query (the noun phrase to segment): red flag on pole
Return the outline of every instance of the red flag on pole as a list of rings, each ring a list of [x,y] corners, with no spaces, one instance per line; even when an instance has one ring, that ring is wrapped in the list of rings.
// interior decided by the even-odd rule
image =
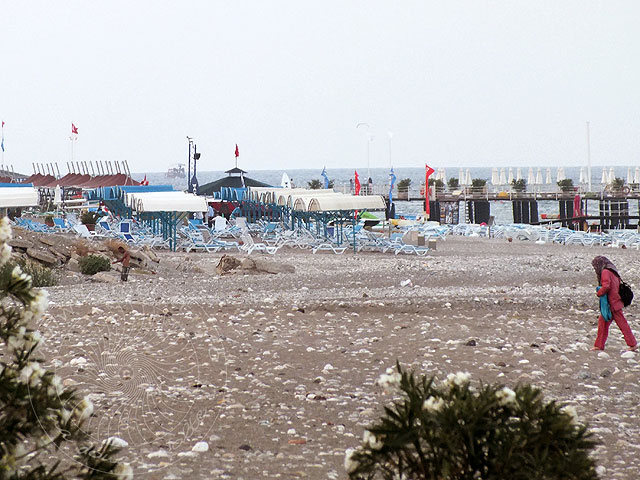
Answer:
[[[76,126],[72,123],[72,134],[78,134],[78,130]]]
[[[355,195],[359,195],[359,194],[361,187],[357,171],[355,171],[355,178],[354,182],[355,186]]]
[[[429,182],[428,182],[430,175],[434,173],[435,170],[426,164],[425,165],[425,191],[424,189],[425,195],[425,213],[430,216],[429,188]]]
[[[149,183],[147,179],[146,174],[145,174],[144,178],[141,182],[140,185],[147,186]]]
[[[236,143],[235,150],[235,156],[236,158],[239,157],[239,151],[238,146]]]

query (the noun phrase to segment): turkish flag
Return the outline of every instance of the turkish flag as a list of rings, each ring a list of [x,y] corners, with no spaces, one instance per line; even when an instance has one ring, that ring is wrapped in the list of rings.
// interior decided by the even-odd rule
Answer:
[[[361,187],[359,180],[357,171],[355,171],[355,182],[354,180],[355,188],[355,195],[359,195],[359,194]]]
[[[235,156],[236,158],[239,157],[239,151],[238,146],[236,143],[235,150]]]
[[[72,123],[72,134],[78,134],[78,130],[76,126]]]
[[[435,170],[426,164],[425,165],[425,214],[430,215],[429,189],[428,182],[430,175],[434,173]]]

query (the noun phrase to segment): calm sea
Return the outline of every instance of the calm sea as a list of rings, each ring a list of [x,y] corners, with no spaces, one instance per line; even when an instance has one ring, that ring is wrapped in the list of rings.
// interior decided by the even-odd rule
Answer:
[[[176,189],[187,189],[187,179],[167,178],[165,172],[143,172],[131,174],[135,180],[142,180],[145,175],[151,184],[171,184]],[[297,187],[303,187],[312,180],[317,179],[322,181],[321,169],[294,169],[285,171]],[[491,202],[491,215],[495,216],[496,222],[502,224],[513,223],[512,206],[510,201]],[[424,181],[424,168],[393,168],[398,181],[407,178],[411,179],[412,188],[418,188]],[[348,191],[349,181],[353,177],[354,169],[327,169],[327,176],[334,181],[336,189]],[[246,176],[271,185],[280,185],[284,170],[256,170],[248,172]],[[396,215],[415,215],[422,213],[423,205],[420,201],[396,202]],[[487,179],[490,189],[499,191],[505,188],[491,186],[492,168],[482,167],[469,168],[471,178]],[[389,169],[373,168],[369,172],[374,185],[389,185]],[[198,171],[198,183],[202,185],[227,175],[222,171]],[[558,214],[560,209],[556,201],[539,201],[539,213]],[[602,166],[592,166],[592,189],[596,191],[601,188]],[[580,167],[565,167],[565,177],[573,180],[574,185],[578,185],[580,177]],[[544,184],[532,188],[542,191],[557,191],[555,183],[557,171],[552,167],[551,173],[553,183],[550,185]],[[627,179],[628,168],[619,166],[614,168],[615,177]],[[447,168],[446,178],[459,177],[459,169]],[[630,215],[638,215],[638,202],[630,201]],[[587,207],[590,213],[598,212],[598,202],[590,201]],[[367,177],[367,169],[358,170],[361,183],[365,184]],[[529,168],[521,168],[522,178],[527,180]],[[544,182],[546,179],[546,166],[542,170]],[[517,173],[517,169],[513,168],[514,177]]]

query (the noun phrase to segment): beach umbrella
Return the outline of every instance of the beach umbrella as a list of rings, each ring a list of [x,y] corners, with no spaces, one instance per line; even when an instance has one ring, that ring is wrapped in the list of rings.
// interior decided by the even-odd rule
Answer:
[[[628,167],[627,174],[627,183],[632,185],[634,177],[633,174],[631,167]]]
[[[499,181],[500,185],[506,185],[507,183],[506,171],[505,168],[501,168],[500,172],[500,176]]]
[[[528,173],[527,184],[530,185],[534,185],[535,183],[535,177],[534,172],[532,167],[529,167]]]
[[[609,171],[609,179],[608,183],[613,183],[616,177],[615,176],[615,172],[613,167],[611,167]]]
[[[58,204],[62,203],[61,194],[61,189],[60,185],[56,185],[54,196],[54,204],[58,205]]]
[[[508,184],[512,184],[512,183],[514,179],[513,168],[509,168],[508,175]]]
[[[579,184],[582,184],[587,183],[586,180],[585,170],[584,167],[581,167],[580,169],[579,180]]]
[[[459,170],[459,184],[461,185],[465,185],[466,183],[466,178],[464,172],[464,171],[461,167]]]
[[[466,184],[470,186],[471,184],[472,186],[472,181],[471,174],[469,169],[467,169],[466,172]]]
[[[521,168],[517,168],[516,175],[516,180],[520,180],[524,177],[522,177],[522,173]]]
[[[564,172],[564,167],[559,167],[559,177],[558,181],[567,179],[566,178],[565,171]]]
[[[291,187],[291,182],[289,177],[286,172],[284,174],[283,172],[281,183],[282,188],[285,188],[290,189]]]
[[[442,182],[446,185],[447,184],[447,180],[446,169],[443,168],[442,170],[442,174],[441,178]]]
[[[498,185],[499,183],[499,173],[497,167],[493,167],[492,169],[491,182],[494,185]]]
[[[603,185],[608,183],[608,176],[607,171],[605,167],[603,167],[601,180],[601,184],[603,184]]]
[[[551,168],[548,167],[546,170],[546,184],[550,185],[551,184],[552,184]]]
[[[640,184],[640,167],[636,167],[635,170],[635,174],[634,183],[636,184]]]
[[[537,169],[536,176],[536,184],[538,185],[542,185],[543,183],[543,177],[541,168],[538,167]]]

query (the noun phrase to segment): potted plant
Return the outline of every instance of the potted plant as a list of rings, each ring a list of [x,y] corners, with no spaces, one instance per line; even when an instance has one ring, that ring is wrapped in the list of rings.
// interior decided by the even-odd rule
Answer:
[[[470,190],[474,193],[483,193],[485,192],[487,180],[486,179],[476,178],[477,179],[472,179],[472,186],[471,184],[472,190]]]
[[[515,192],[526,192],[526,181],[525,179],[521,179],[517,180],[513,179],[511,183],[512,187]]]
[[[400,200],[407,200],[408,198],[408,193],[411,182],[411,178],[407,178],[400,180],[397,185],[397,193],[398,191],[397,199]]]
[[[436,192],[440,192],[444,191],[444,182],[440,179],[429,179],[428,185],[431,187],[435,186],[435,190]]]
[[[623,191],[624,186],[625,182],[623,178],[617,178],[617,177],[611,182],[610,186],[610,190],[614,192],[619,192]]]
[[[47,226],[52,227],[54,226],[54,219],[52,215],[46,215],[44,221]]]
[[[560,188],[562,192],[570,192],[574,191],[573,179],[564,179],[557,182],[558,187]]]
[[[89,231],[94,231],[96,222],[100,218],[100,214],[98,212],[84,211],[81,216],[81,222],[86,226]]]

